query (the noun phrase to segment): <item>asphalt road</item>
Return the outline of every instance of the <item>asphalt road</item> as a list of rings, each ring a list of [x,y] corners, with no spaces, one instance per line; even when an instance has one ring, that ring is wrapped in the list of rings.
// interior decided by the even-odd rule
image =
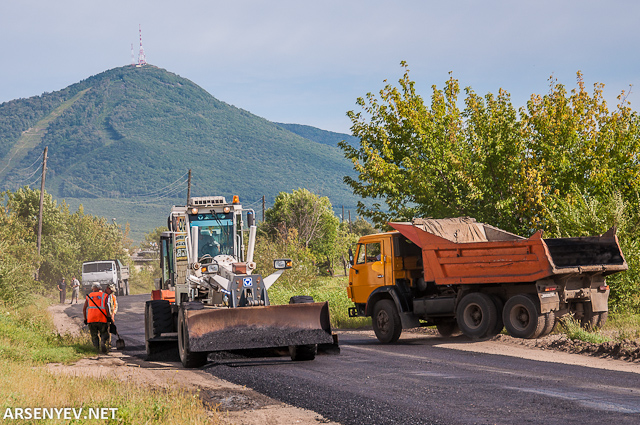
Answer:
[[[426,337],[402,339],[395,345],[381,345],[367,333],[340,334],[341,355],[319,355],[311,362],[293,362],[286,356],[257,357],[256,353],[221,353],[210,356],[211,362],[203,368],[206,372],[237,384],[244,385],[272,398],[319,413],[328,419],[345,424],[589,424],[597,423],[640,424],[640,374],[523,359],[515,357],[468,352],[436,346],[440,338]],[[143,306],[149,295],[119,297],[120,311],[117,318],[119,332],[126,342],[128,354],[144,357]],[[456,344],[472,344],[462,336],[448,340]],[[66,311],[72,316],[79,306],[74,305]],[[175,359],[175,351],[168,350],[167,357]]]

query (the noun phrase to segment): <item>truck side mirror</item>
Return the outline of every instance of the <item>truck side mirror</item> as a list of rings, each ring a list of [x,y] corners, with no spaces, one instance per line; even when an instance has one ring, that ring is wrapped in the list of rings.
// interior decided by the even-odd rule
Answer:
[[[350,266],[353,266],[354,264],[354,259],[353,252],[351,248],[349,248],[348,252],[349,258],[349,262]]]

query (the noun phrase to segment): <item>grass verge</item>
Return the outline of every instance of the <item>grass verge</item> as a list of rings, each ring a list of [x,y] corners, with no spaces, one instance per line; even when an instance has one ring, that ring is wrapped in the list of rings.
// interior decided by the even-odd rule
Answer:
[[[11,419],[18,409],[32,408],[63,408],[84,409],[79,419],[74,419],[72,423],[83,424],[87,423],[160,424],[168,423],[187,424],[223,423],[222,415],[215,412],[207,411],[198,393],[181,389],[159,389],[113,378],[99,378],[53,374],[46,369],[45,363],[71,363],[83,357],[96,354],[86,333],[78,337],[62,336],[57,333],[46,309],[48,301],[42,298],[36,300],[27,307],[17,308],[8,305],[0,304],[0,391],[0,418]],[[84,418],[90,409],[106,408],[116,409],[114,419],[102,420]],[[29,419],[29,423],[60,422],[55,419]]]
[[[613,340],[598,331],[590,331],[581,327],[580,323],[571,316],[568,315],[561,319],[560,322],[563,329],[568,338],[572,340],[579,340],[591,343],[599,344]]]
[[[313,296],[315,302],[321,302],[328,301],[329,305],[331,325],[334,328],[356,328],[371,325],[371,319],[363,317],[351,318],[348,315],[348,308],[355,306],[347,296],[346,287],[349,280],[345,277],[318,277],[305,284],[295,285],[278,285],[277,281],[269,290],[269,295],[270,303],[274,305],[288,304],[291,297],[297,295],[308,295]]]

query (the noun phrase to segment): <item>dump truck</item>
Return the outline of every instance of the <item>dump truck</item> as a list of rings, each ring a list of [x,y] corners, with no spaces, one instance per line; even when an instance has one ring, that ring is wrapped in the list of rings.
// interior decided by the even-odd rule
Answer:
[[[525,238],[466,217],[445,219],[415,219],[411,222],[388,222],[395,231],[360,237],[354,256],[350,251],[351,264],[347,294],[356,306],[349,308],[349,317],[370,316],[375,334],[380,342],[389,343],[397,341],[403,330],[420,326],[436,326],[441,335],[448,336],[459,330],[466,336],[476,339],[492,337],[506,328],[510,335],[520,338],[536,338],[549,334],[562,316],[571,314],[586,327],[596,328],[603,325],[607,319],[609,289],[606,276],[628,269],[614,228],[599,236],[543,239],[541,230]]]
[[[331,332],[328,302],[315,303],[312,297],[303,295],[292,297],[288,305],[270,305],[268,291],[284,271],[293,267],[290,259],[273,259],[275,272],[265,277],[255,273],[254,255],[256,238],[255,212],[251,209],[243,209],[236,195],[229,204],[223,196],[191,197],[185,206],[173,206],[167,222],[169,230],[160,235],[160,256],[161,278],[145,307],[145,337],[147,354],[152,355],[168,342],[177,343],[181,361],[184,367],[197,367],[205,363],[209,352],[263,348],[288,347],[292,361],[314,360],[318,344],[337,345],[337,337]]]
[[[93,283],[97,282],[101,284],[103,290],[110,284],[116,285],[116,293],[119,295],[129,295],[129,266],[125,266],[117,259],[112,260],[91,261],[83,262],[81,276],[83,292],[88,295],[92,290],[91,288]]]

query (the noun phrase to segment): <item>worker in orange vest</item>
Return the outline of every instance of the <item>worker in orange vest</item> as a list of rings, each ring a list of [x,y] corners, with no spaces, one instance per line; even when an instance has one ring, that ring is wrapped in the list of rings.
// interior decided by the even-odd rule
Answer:
[[[95,348],[105,354],[108,353],[110,346],[110,341],[109,324],[107,319],[109,315],[107,303],[108,294],[102,291],[101,285],[95,281],[92,286],[92,292],[87,295],[83,308],[84,321],[88,326],[90,331],[92,342]]]

